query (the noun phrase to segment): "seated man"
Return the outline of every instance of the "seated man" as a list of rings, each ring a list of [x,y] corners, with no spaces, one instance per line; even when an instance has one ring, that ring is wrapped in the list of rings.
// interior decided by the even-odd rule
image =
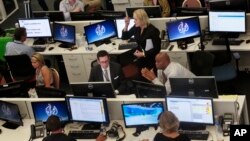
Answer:
[[[108,52],[104,50],[102,50],[97,53],[97,59],[98,65],[93,67],[90,74],[89,79],[90,82],[95,81],[104,81],[106,82],[111,81],[111,82],[113,85],[116,94],[124,92],[125,88],[124,87],[123,81],[124,79],[124,75],[122,71],[121,67],[118,63],[112,62],[111,63],[110,58]]]
[[[62,0],[60,3],[59,7],[59,11],[63,11],[64,13],[65,21],[69,21],[71,20],[70,16],[70,12],[84,12],[84,5],[82,1],[78,0]]]
[[[143,68],[141,71],[143,77],[144,77],[155,84],[161,85],[165,85],[168,95],[171,93],[171,89],[169,79],[171,77],[194,77],[195,75],[187,69],[178,63],[176,62],[171,62],[169,57],[167,53],[166,53],[161,52],[157,54],[155,58],[156,63],[155,63],[157,70],[157,77],[154,73],[153,70],[150,70],[146,68]]]

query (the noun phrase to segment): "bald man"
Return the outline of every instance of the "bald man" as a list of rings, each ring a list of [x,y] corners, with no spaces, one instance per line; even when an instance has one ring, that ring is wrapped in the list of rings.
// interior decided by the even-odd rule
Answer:
[[[165,85],[167,92],[168,96],[171,92],[171,89],[169,79],[171,77],[194,77],[195,75],[187,69],[178,63],[176,62],[171,62],[169,57],[167,53],[166,53],[161,52],[157,54],[155,58],[156,63],[155,63],[157,70],[157,77],[154,73],[153,70],[150,70],[146,68],[144,68],[141,70],[142,76],[149,80],[150,81],[155,84],[161,85]]]

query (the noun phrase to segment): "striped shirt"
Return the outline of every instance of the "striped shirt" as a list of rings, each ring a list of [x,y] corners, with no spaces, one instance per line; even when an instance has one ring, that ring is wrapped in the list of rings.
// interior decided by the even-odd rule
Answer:
[[[6,45],[6,50],[5,55],[17,55],[26,54],[30,57],[32,56],[34,52],[33,48],[30,47],[24,44],[20,41],[15,40],[12,42],[8,42]]]

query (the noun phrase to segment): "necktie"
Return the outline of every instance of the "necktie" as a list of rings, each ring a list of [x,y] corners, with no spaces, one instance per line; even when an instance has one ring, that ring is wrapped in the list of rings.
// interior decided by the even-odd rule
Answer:
[[[106,81],[110,81],[108,74],[107,69],[104,69],[104,76],[106,80]]]
[[[162,71],[162,76],[163,84],[165,84],[167,80],[167,78],[165,74],[164,75],[164,71]]]

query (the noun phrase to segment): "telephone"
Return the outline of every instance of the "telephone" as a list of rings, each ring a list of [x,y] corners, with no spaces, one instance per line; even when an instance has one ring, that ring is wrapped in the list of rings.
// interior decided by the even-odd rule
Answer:
[[[230,125],[234,124],[233,123],[233,114],[231,113],[225,113],[223,117],[222,127],[223,131],[223,135],[225,136],[229,136],[230,132]]]
[[[35,139],[40,137],[44,137],[45,124],[44,126],[43,122],[38,122],[36,123],[31,125],[31,139]]]

